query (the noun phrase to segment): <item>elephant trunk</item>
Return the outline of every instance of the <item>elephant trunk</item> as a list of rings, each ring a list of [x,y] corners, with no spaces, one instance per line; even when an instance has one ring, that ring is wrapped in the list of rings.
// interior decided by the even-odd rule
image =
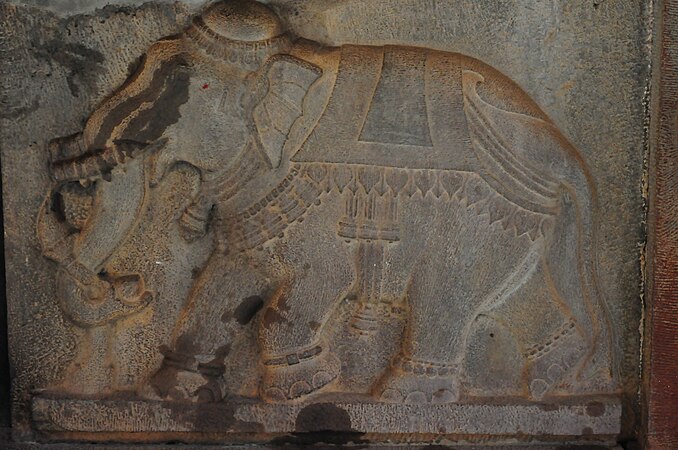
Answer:
[[[63,294],[59,296],[61,309],[67,317],[77,325],[83,328],[97,327],[137,312],[144,308],[152,299],[153,295],[144,289],[143,279],[137,275],[133,275],[113,278],[109,280],[90,271],[76,261],[63,268],[62,274],[58,278],[59,289],[63,290]]]
[[[59,296],[61,309],[73,322],[84,328],[95,327],[111,321],[117,318],[131,314],[143,308],[151,299],[152,294],[145,290],[143,280],[138,276],[133,275],[113,278],[98,274],[81,263],[73,254],[75,236],[69,223],[61,220],[58,214],[49,209],[49,198],[43,205],[43,210],[39,216],[38,233],[45,256],[59,264],[58,287],[63,293]]]

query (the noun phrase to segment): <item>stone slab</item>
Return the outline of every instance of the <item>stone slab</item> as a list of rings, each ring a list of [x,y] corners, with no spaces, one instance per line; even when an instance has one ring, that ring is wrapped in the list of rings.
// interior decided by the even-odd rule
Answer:
[[[293,433],[304,406],[327,397],[342,419],[334,428],[385,434],[430,433],[512,440],[524,434],[557,441],[592,433],[607,440],[632,438],[637,426],[639,380],[646,104],[650,62],[650,7],[642,1],[552,3],[503,0],[489,6],[473,1],[279,1],[257,6],[241,20],[214,7],[197,15],[196,2],[103,8],[83,15],[70,15],[99,2],[74,2],[35,7],[0,3],[1,126],[9,323],[15,436],[29,441],[35,432],[52,439],[163,440],[178,432],[186,440],[204,438],[196,417],[223,441],[238,437],[228,422],[233,417],[267,433]],[[248,404],[222,402],[225,394],[251,398]],[[311,422],[317,428],[330,419],[321,409]],[[57,392],[60,396],[31,398],[36,389]],[[208,407],[176,401],[213,401]],[[146,401],[109,400],[141,396]],[[52,422],[67,430],[46,430]]]
[[[130,437],[138,435],[141,441],[164,440],[163,433],[167,433],[176,439],[191,441],[222,439],[229,440],[250,439],[270,441],[285,435],[293,440],[306,433],[325,433],[326,437],[346,435],[342,438],[366,443],[382,435],[392,442],[409,442],[426,441],[428,436],[436,436],[436,440],[455,442],[472,441],[482,436],[490,440],[513,440],[535,442],[552,440],[555,436],[564,441],[586,440],[601,443],[613,441],[620,431],[621,406],[618,400],[607,398],[582,399],[559,404],[551,403],[532,404],[505,400],[498,404],[395,405],[364,401],[340,402],[329,398],[291,405],[278,405],[232,401],[221,404],[203,405],[125,400],[84,400],[37,396],[32,403],[33,419],[42,436],[66,436],[70,438],[88,440],[104,440],[117,433],[128,433]]]

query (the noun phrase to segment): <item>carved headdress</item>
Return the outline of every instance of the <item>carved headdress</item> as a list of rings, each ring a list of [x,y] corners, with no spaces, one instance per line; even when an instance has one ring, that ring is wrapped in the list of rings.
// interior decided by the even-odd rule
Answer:
[[[279,18],[268,6],[252,0],[226,0],[217,3],[208,8],[201,16],[197,17],[186,33],[200,47],[212,56],[238,65],[247,70],[256,70],[272,55],[285,51],[290,46],[290,41]]]

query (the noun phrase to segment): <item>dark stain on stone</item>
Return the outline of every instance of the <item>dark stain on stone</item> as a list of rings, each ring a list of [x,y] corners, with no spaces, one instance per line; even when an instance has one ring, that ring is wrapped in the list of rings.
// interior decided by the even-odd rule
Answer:
[[[199,276],[201,272],[201,269],[198,267],[194,267],[191,271],[191,278],[192,280],[196,280]]]
[[[351,421],[347,411],[331,403],[318,403],[305,406],[299,413],[295,421],[295,432],[302,432],[331,431],[348,432],[352,432]]]
[[[153,376],[150,381],[150,385],[159,396],[163,398],[168,398],[172,389],[177,385],[180,369],[170,362],[166,356],[160,368]]]
[[[263,316],[262,326],[266,329],[270,328],[272,326],[277,323],[279,324],[283,324],[288,322],[288,320],[278,312],[278,310],[272,307],[268,307]]]
[[[259,433],[264,432],[264,428],[263,424],[256,422],[249,422],[238,419],[235,415],[237,411],[237,405],[233,403],[216,403],[209,405],[197,405],[194,411],[194,430],[205,433],[231,431],[242,433]]]
[[[542,403],[544,404],[539,404],[539,407],[541,410],[546,412],[555,411],[559,409],[559,406],[554,404],[546,403]]]
[[[105,118],[93,143],[93,148],[103,148],[111,135],[114,128],[124,121],[130,114],[137,110],[142,103],[149,102],[153,104],[151,108],[140,112],[130,123],[123,133],[122,139],[129,139],[149,142],[160,137],[166,128],[172,124],[177,122],[180,116],[178,107],[187,101],[190,76],[190,67],[182,57],[177,56],[163,62],[155,69],[149,86],[137,95],[127,98],[111,110]],[[143,68],[137,73],[137,77],[145,69]],[[144,64],[148,63],[144,59]]]
[[[165,346],[161,346],[160,350],[164,357],[161,367],[153,376],[149,382],[158,395],[164,398],[169,397],[173,388],[177,385],[179,373],[194,364],[194,355],[197,351],[197,347],[194,343],[192,337],[183,335],[179,338],[174,349]]]
[[[186,67],[181,64],[176,64],[173,69],[167,74],[160,94],[154,102],[152,107],[141,111],[129,124],[123,134],[123,139],[130,139],[143,142],[152,142],[161,137],[167,127],[178,122],[180,116],[179,107],[188,101],[189,95],[190,74]]]
[[[223,394],[219,381],[224,374],[225,370],[225,360],[231,349],[231,344],[225,344],[217,349],[213,359],[208,362],[198,364],[198,372],[205,378],[206,383],[198,388],[194,394],[196,395],[199,403],[208,403],[222,401]]]
[[[66,221],[65,212],[65,206],[63,196],[60,191],[56,190],[53,194],[51,200],[50,209],[54,214],[57,220],[62,223]]]
[[[273,439],[270,443],[274,445],[304,445],[327,444],[341,447],[348,444],[353,449],[366,448],[370,441],[363,439],[364,433],[353,429],[349,415],[347,411],[331,403],[314,403],[306,406],[300,410],[295,421],[295,432],[290,435]]]
[[[43,43],[33,43],[36,58],[46,61],[48,64],[57,63],[67,71],[66,78],[70,93],[75,97],[79,97],[82,86],[89,90],[93,90],[96,86],[96,81],[103,69],[102,65],[105,60],[103,54],[96,50],[87,47],[81,44],[64,42],[58,39],[53,39]]]
[[[586,407],[586,414],[591,417],[599,417],[603,415],[605,411],[605,406],[603,403],[599,402],[590,402]]]
[[[584,427],[582,430],[582,435],[586,436],[587,435],[592,435],[593,433],[593,429],[590,427]]]
[[[255,295],[243,299],[233,312],[233,318],[241,325],[247,325],[264,305],[264,301],[261,296]]]
[[[246,433],[260,433],[265,431],[263,424],[256,422],[249,422],[240,420],[235,416],[238,409],[238,404],[234,402],[223,402],[206,404],[202,403],[196,404],[192,403],[167,401],[160,403],[162,407],[170,411],[170,415],[172,419],[180,423],[188,423],[192,424],[192,432],[201,433],[221,433],[225,432]]]

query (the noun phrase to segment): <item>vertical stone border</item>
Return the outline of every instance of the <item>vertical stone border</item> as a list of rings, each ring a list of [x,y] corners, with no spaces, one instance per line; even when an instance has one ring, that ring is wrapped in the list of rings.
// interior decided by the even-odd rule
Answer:
[[[678,0],[659,0],[655,2],[656,12],[656,23],[653,85],[651,114],[649,175],[647,265],[647,310],[645,340],[645,371],[644,384],[646,399],[646,422],[644,426],[646,449],[678,449]]]

